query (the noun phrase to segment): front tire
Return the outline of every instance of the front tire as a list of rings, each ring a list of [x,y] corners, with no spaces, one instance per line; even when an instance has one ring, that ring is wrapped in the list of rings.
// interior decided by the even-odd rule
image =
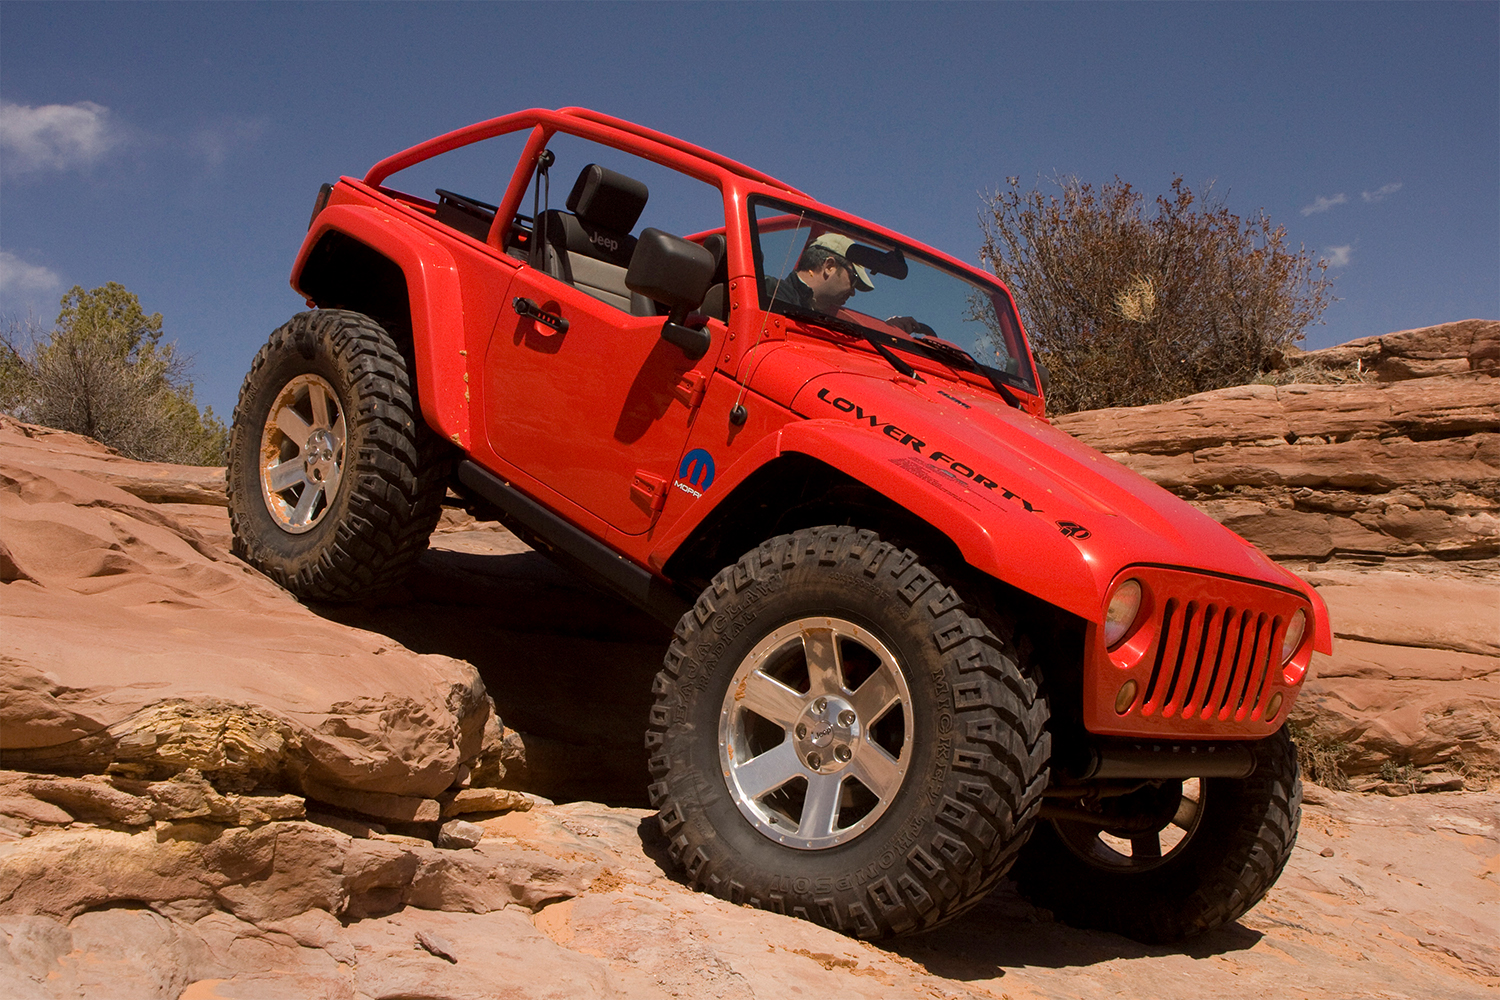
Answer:
[[[1265,896],[1290,858],[1300,820],[1302,790],[1294,746],[1284,729],[1257,745],[1257,769],[1248,779],[1202,778],[1151,783],[1128,796],[1103,801],[1108,810],[1096,824],[1073,819],[1041,819],[1018,860],[1014,875],[1020,892],[1033,904],[1051,910],[1059,920],[1077,927],[1110,931],[1148,943],[1173,943],[1217,929],[1244,914]]]
[[[421,420],[406,360],[387,331],[368,316],[338,309],[300,313],[274,332],[253,361],[234,413],[227,484],[234,552],[300,598],[350,602],[379,594],[400,580],[423,551],[439,516],[446,489],[444,446]]]
[[[649,732],[651,797],[674,858],[694,886],[723,898],[808,919],[862,938],[929,929],[969,909],[1000,879],[1026,838],[1048,779],[1047,711],[1012,644],[966,613],[958,595],[907,552],[851,527],[822,527],[773,538],[717,575],[679,625],[656,685]]]

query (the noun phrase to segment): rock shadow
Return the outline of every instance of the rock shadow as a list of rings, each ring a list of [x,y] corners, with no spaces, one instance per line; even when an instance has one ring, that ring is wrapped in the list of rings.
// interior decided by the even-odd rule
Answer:
[[[1086,967],[1117,959],[1156,957],[1181,954],[1200,959],[1250,949],[1265,936],[1236,922],[1209,934],[1178,945],[1148,945],[1108,932],[1079,929],[1054,921],[1050,913],[1030,905],[1008,878],[964,916],[929,933],[891,941],[883,947],[920,965],[933,975],[968,983],[1004,977],[1007,970],[1028,967],[1055,969]]]
[[[595,589],[501,530],[440,533],[402,586],[378,599],[352,605],[310,604],[314,612],[333,621],[388,636],[414,652],[441,654],[466,660],[477,669],[506,727],[517,732],[525,752],[509,764],[505,784],[561,801],[590,800],[618,806],[645,807],[648,777],[643,739],[652,698],[651,683],[671,639],[671,630],[621,599]]]

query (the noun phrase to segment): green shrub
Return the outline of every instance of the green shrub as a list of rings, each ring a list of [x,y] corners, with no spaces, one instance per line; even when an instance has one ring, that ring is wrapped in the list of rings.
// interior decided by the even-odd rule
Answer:
[[[61,309],[53,329],[45,332],[33,321],[11,321],[0,337],[0,407],[22,420],[87,435],[134,459],[198,465],[223,465],[228,431],[209,407],[201,413],[195,401],[186,361],[171,343],[162,344],[162,316],[144,313],[136,296],[114,281],[89,292],[76,285],[61,299]]]

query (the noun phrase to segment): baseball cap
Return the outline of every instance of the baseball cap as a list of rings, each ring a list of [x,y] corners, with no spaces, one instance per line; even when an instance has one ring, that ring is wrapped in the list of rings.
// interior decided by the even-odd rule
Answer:
[[[866,268],[848,261],[847,255],[849,248],[856,242],[851,237],[835,233],[827,233],[814,240],[810,245],[827,249],[837,254],[850,264],[855,277],[855,287],[861,291],[872,291],[874,287],[870,274]]]

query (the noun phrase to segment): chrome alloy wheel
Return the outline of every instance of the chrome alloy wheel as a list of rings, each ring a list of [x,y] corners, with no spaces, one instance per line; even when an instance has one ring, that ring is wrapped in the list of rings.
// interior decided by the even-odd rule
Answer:
[[[1055,827],[1063,844],[1080,859],[1097,869],[1127,873],[1138,873],[1157,868],[1185,849],[1192,839],[1204,815],[1205,780],[1197,778],[1164,784],[1153,811],[1157,818],[1143,822],[1122,822],[1120,826],[1103,828],[1076,821],[1053,820]]]
[[[345,459],[346,423],[338,398],[329,382],[317,375],[303,373],[285,385],[270,408],[261,437],[260,481],[266,506],[276,523],[287,532],[298,534],[311,530],[323,519],[340,487]]]
[[[759,833],[780,844],[804,850],[824,849],[848,842],[880,819],[901,788],[911,760],[914,716],[909,688],[896,658],[878,638],[859,626],[837,618],[809,617],[786,624],[759,641],[742,661],[728,687],[720,713],[719,750],[722,773],[738,809]]]

